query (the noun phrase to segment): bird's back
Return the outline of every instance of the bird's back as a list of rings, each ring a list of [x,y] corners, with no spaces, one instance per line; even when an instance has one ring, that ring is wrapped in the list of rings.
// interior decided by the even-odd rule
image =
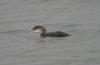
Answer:
[[[45,35],[43,36],[55,37],[63,37],[70,36],[70,35],[64,32],[58,31],[53,31],[55,32],[50,32],[42,35]]]

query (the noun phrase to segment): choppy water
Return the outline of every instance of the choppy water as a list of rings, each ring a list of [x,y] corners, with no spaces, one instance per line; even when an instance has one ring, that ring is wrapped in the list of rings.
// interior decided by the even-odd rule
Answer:
[[[100,0],[0,0],[0,65],[100,65]],[[59,30],[66,32],[72,35],[72,36],[65,38],[43,38],[45,39],[40,38],[38,33],[29,34],[27,31],[36,25],[42,25],[48,28],[48,31],[52,31]]]

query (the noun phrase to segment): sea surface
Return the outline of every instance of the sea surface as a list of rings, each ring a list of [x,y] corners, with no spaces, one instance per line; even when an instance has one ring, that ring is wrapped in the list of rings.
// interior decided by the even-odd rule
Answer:
[[[100,0],[0,0],[0,65],[100,65]],[[44,38],[40,38],[40,33],[32,32],[34,33],[28,33],[30,29],[37,25],[41,25],[47,28],[48,32],[51,31],[63,31],[71,35],[70,37],[58,38],[49,38],[51,37]]]

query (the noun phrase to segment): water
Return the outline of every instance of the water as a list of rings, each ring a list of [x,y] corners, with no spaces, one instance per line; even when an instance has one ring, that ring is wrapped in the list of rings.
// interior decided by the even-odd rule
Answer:
[[[0,65],[100,65],[100,21],[100,0],[0,0]],[[43,38],[43,39],[39,37],[39,33],[30,33],[32,34],[27,33],[29,29],[30,29],[36,25],[42,25],[49,29],[48,30],[48,31],[52,31],[59,30],[66,32],[72,35],[72,36],[65,38]]]

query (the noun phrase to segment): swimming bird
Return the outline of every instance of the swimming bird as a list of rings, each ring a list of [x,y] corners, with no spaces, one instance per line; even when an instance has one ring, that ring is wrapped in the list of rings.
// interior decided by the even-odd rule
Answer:
[[[40,36],[43,37],[66,37],[71,36],[71,35],[61,31],[48,32],[47,32],[46,28],[42,26],[34,26],[34,28],[30,29],[35,32],[40,32],[41,33]]]

